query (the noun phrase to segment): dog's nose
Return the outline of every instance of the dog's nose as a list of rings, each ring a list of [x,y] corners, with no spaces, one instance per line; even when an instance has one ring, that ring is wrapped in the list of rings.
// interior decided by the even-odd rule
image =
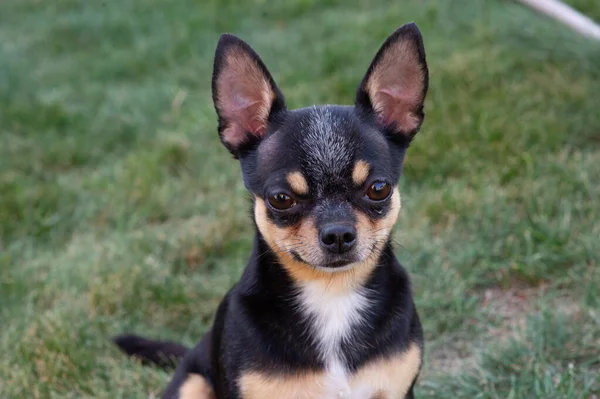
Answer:
[[[322,228],[319,233],[321,245],[331,253],[341,254],[352,249],[356,242],[356,230],[353,226],[336,224],[334,225],[328,225]]]

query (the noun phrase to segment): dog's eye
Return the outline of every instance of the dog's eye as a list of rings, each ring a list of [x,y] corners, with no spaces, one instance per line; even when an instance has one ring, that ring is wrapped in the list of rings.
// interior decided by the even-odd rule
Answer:
[[[391,186],[387,183],[382,181],[377,181],[370,186],[366,192],[366,197],[373,201],[382,201],[388,198],[390,194],[391,190]]]
[[[278,194],[270,196],[268,199],[269,204],[274,208],[278,210],[285,210],[292,207],[297,204],[291,197],[283,193],[278,193]]]

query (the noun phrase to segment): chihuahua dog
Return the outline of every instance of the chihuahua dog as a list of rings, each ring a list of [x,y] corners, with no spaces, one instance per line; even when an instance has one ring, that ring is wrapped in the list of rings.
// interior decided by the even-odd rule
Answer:
[[[243,41],[232,35],[221,35],[216,51],[212,87],[221,142],[240,161],[244,184],[253,197],[253,211],[256,230],[252,253],[240,281],[228,292],[218,308],[213,325],[196,347],[190,350],[176,343],[149,340],[129,334],[114,339],[123,351],[146,362],[165,365],[173,358],[179,360],[174,376],[164,393],[164,398],[293,399],[385,399],[414,398],[413,388],[422,364],[423,342],[422,328],[413,302],[408,275],[395,258],[390,237],[401,206],[398,183],[406,150],[424,120],[423,105],[428,85],[428,72],[421,34],[415,24],[406,24],[394,32],[382,45],[357,89],[354,106],[325,105],[287,111],[284,98],[259,56]]]

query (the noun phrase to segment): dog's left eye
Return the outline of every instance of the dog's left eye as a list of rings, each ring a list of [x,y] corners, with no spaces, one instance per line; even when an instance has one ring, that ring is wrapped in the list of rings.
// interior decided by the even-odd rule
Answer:
[[[372,184],[366,191],[366,197],[373,201],[382,201],[388,198],[390,194],[391,190],[391,186],[387,183],[382,181],[377,181]]]
[[[269,197],[268,200],[269,204],[274,208],[278,210],[284,210],[288,209],[296,205],[296,201],[289,196],[283,193],[279,193]]]

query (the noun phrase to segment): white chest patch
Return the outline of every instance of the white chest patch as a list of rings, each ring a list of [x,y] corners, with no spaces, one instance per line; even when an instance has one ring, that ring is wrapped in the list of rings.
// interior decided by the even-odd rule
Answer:
[[[364,290],[359,289],[351,292],[332,292],[327,290],[326,284],[318,282],[304,284],[300,294],[301,306],[304,313],[313,320],[312,331],[317,340],[320,355],[326,366],[326,379],[324,383],[327,393],[326,398],[366,398],[370,393],[360,389],[351,389],[349,376],[341,351],[341,342],[348,337],[353,328],[360,325],[363,320],[361,313],[369,306]]]

